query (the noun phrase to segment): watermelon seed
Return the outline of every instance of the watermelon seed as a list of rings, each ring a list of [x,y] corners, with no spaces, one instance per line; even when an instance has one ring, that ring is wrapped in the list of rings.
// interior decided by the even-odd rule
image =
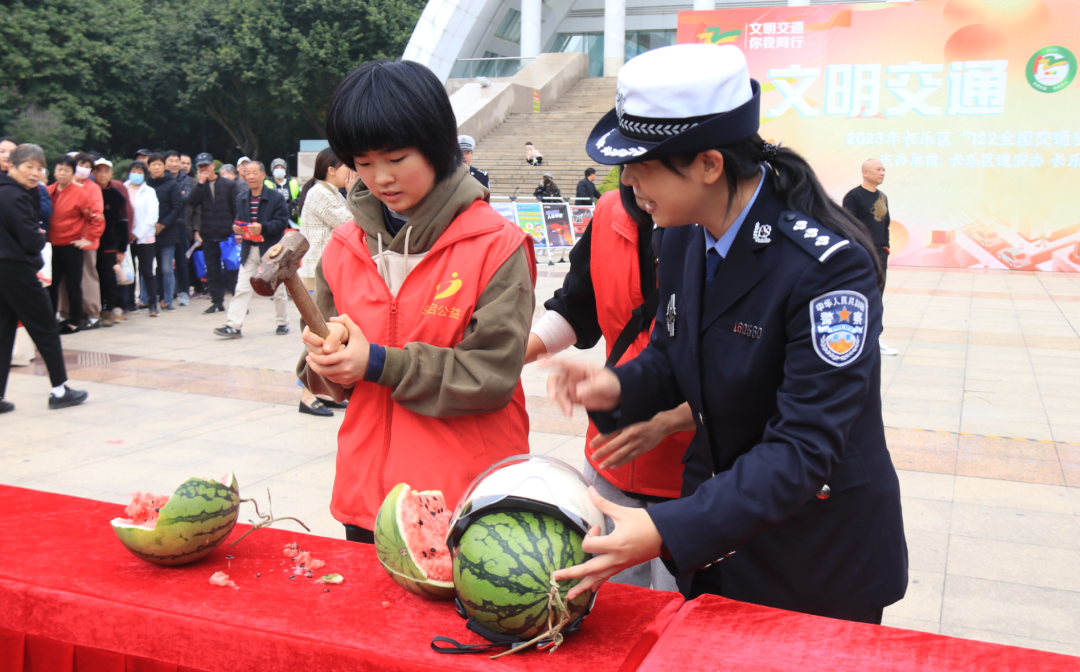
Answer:
[[[432,554],[436,553],[436,550],[433,546],[431,549],[430,547],[430,551]]]
[[[425,558],[429,557],[428,556],[426,551],[422,551],[423,557]]]
[[[290,575],[289,578],[290,579],[294,579],[297,578],[293,575]]]
[[[328,593],[331,591],[328,588],[323,590],[324,593]]]
[[[262,577],[260,576],[262,575],[258,573],[254,576],[256,576],[256,578]]]
[[[235,558],[234,557],[233,555],[227,555],[225,558],[230,560]]]
[[[424,526],[422,525],[424,524],[422,519],[419,519],[418,522],[420,526]]]

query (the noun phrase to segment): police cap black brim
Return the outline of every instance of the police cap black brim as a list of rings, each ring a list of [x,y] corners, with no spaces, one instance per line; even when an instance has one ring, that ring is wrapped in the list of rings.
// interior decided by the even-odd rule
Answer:
[[[586,148],[590,158],[603,165],[617,165],[694,154],[698,152],[730,144],[750,137],[757,133],[760,125],[760,86],[757,81],[751,79],[752,97],[743,105],[710,118],[689,129],[658,142],[650,142],[625,136],[619,128],[619,119],[615,109],[608,112],[597,124],[591,132]]]

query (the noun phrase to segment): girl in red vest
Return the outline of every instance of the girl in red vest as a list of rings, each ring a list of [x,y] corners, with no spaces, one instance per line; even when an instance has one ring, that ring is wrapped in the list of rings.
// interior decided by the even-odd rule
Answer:
[[[647,345],[657,308],[646,301],[657,291],[657,254],[652,241],[653,219],[635,203],[632,188],[626,187],[604,194],[597,203],[590,224],[570,255],[571,267],[561,288],[544,304],[547,311],[530,334],[526,363],[544,354],[551,356],[572,345],[584,350],[592,347],[604,336],[609,365],[633,360]],[[682,483],[682,458],[694,434],[694,422],[687,404],[656,415],[654,419],[602,436],[590,420],[586,441],[586,476],[604,497],[623,506],[638,508],[679,497]],[[611,578],[613,582],[677,591],[675,579],[659,559],[630,568]]]
[[[376,511],[389,490],[402,481],[419,490],[440,489],[452,508],[474,477],[500,458],[528,452],[528,422],[520,380],[534,305],[535,261],[530,237],[488,206],[488,191],[471,177],[458,148],[455,116],[440,80],[425,66],[407,61],[367,63],[350,73],[337,88],[328,111],[327,138],[336,155],[360,175],[347,198],[353,221],[336,228],[316,269],[316,299],[325,316],[334,315],[326,341],[305,330],[306,355],[296,373],[312,393],[350,400],[340,431],[331,513],[346,526],[347,539],[371,543]]]

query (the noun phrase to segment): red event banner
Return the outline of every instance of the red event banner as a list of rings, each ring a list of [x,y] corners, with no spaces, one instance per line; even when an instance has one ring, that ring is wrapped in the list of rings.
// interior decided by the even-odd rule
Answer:
[[[1080,209],[1072,194],[1080,180],[1080,86],[1076,81],[1080,3],[1076,0],[922,0],[915,2],[829,5],[679,12],[678,43],[733,44],[745,52],[752,76],[762,84],[761,135],[772,142],[782,142],[807,158],[836,201],[861,182],[861,164],[872,157],[884,163],[891,219],[891,265],[1080,272]]]

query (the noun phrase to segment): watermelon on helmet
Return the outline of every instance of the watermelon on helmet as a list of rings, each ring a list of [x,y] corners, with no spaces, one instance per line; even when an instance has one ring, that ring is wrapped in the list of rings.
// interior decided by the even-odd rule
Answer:
[[[155,564],[167,566],[189,564],[207,556],[228,537],[236,523],[239,513],[240,501],[237,483],[234,474],[228,473],[221,482],[211,479],[191,478],[176,489],[172,496],[165,499],[139,493],[126,511],[128,518],[119,517],[110,521],[118,540],[134,555]],[[167,499],[162,507],[146,508]]]
[[[435,600],[451,599],[455,596],[450,555],[445,540],[451,514],[440,491],[413,491],[408,484],[402,483],[394,487],[383,501],[376,516],[374,534],[377,557],[390,578],[407,591],[422,597]]]
[[[550,578],[555,571],[583,563],[588,557],[581,547],[583,537],[580,532],[556,517],[532,512],[502,512],[489,514],[471,523],[458,543],[453,561],[453,576],[459,602],[469,617],[493,632],[527,641],[548,629]],[[593,593],[587,591],[566,605],[572,618],[566,628],[571,629],[588,611]],[[560,583],[559,590],[563,600],[580,579]]]

